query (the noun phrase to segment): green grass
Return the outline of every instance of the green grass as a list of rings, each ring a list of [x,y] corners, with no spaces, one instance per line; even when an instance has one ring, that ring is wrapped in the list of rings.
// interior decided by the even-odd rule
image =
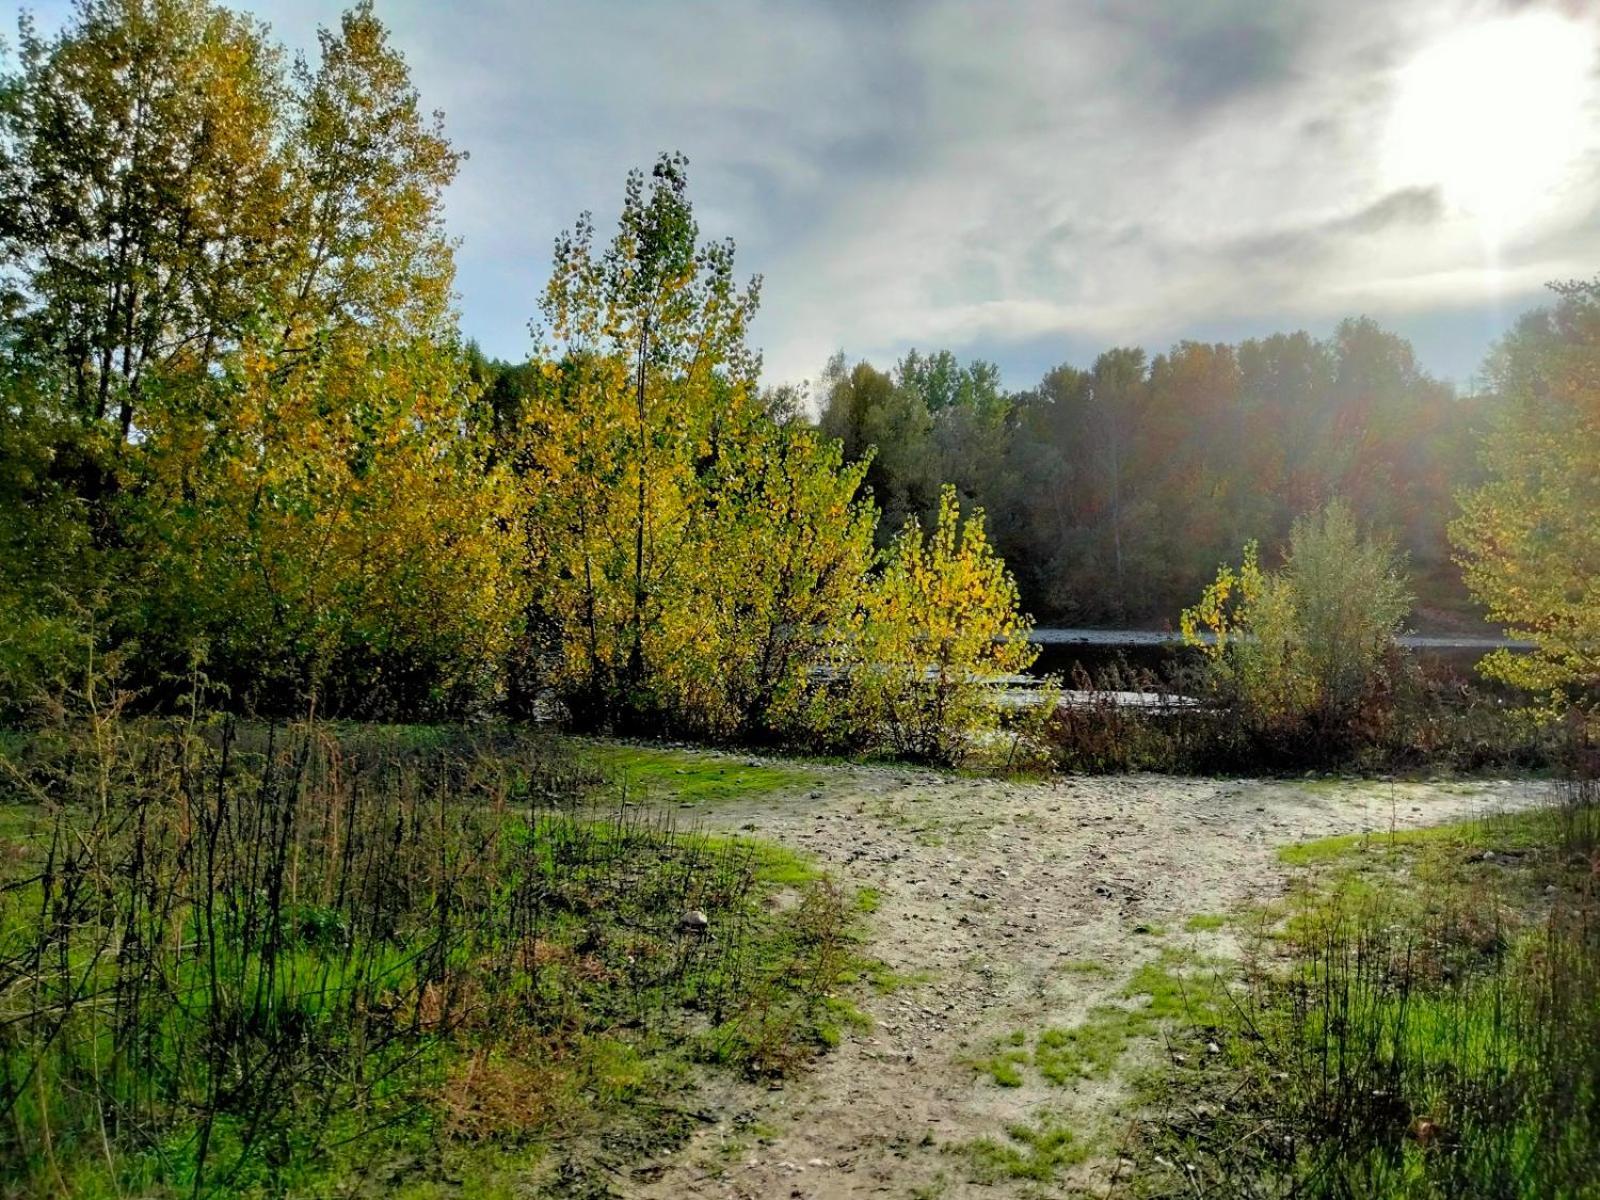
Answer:
[[[1088,1155],[1090,1147],[1078,1139],[1068,1127],[1053,1118],[1044,1117],[1031,1124],[1015,1123],[1006,1127],[1004,1139],[982,1138],[960,1144],[952,1149],[966,1157],[975,1182],[993,1184],[1008,1180],[1028,1181],[1044,1184],[1055,1183],[1065,1168],[1083,1161]]]
[[[1227,914],[1202,913],[1190,916],[1185,922],[1185,931],[1196,933],[1216,931],[1226,927],[1230,922],[1230,918]]]
[[[1073,1027],[1045,1029],[1036,1039],[1033,1062],[1041,1077],[1047,1082],[1057,1086],[1067,1086],[1082,1080],[1107,1076],[1121,1058],[1130,1040],[1149,1031],[1148,1023],[1135,1010],[1109,1004],[1094,1007],[1084,1021]]]
[[[1102,976],[1111,974],[1111,969],[1104,963],[1098,960],[1086,959],[1075,959],[1063,963],[1061,969],[1072,974],[1088,976]]]
[[[934,973],[927,970],[908,972],[897,972],[880,960],[863,957],[858,960],[849,979],[853,983],[863,979],[877,995],[890,995],[905,989],[923,986],[933,980]]]
[[[998,1049],[989,1056],[972,1060],[971,1064],[974,1070],[989,1077],[996,1086],[1011,1088],[1022,1086],[1025,1081],[1022,1069],[1032,1061],[1027,1049],[1013,1047]]]
[[[297,781],[298,804],[283,806],[267,780],[267,744],[253,729],[241,733],[230,774],[223,776],[218,746],[165,731],[155,722],[113,730],[118,755],[104,808],[96,795],[63,795],[59,815],[21,804],[0,804],[0,1081],[29,1078],[19,1094],[0,1088],[0,1193],[165,1199],[191,1192],[205,1170],[205,1194],[312,1196],[352,1191],[408,1198],[603,1195],[619,1167],[681,1144],[697,1121],[686,1097],[703,1065],[770,1079],[798,1070],[870,1020],[853,1002],[856,924],[864,918],[857,897],[834,887],[805,855],[746,838],[672,829],[667,814],[618,808],[602,819],[551,790],[572,784],[564,759],[558,776],[545,777],[527,755],[538,747],[443,727],[347,727],[274,743],[272,779]],[[46,764],[57,789],[90,788],[97,777],[89,742],[62,741],[60,763]],[[60,820],[59,860],[51,881],[40,880],[36,863]],[[226,1106],[214,1103],[213,1064],[239,1064]],[[687,936],[678,915],[693,907],[709,915],[710,936]],[[531,1168],[554,1155],[552,1191],[529,1190]],[[232,831],[211,850],[196,840],[210,819]],[[115,1111],[123,1122],[102,1142],[101,1113]],[[236,997],[251,997],[247,1021],[232,1018]],[[162,987],[135,989],[126,980],[160,978]],[[294,1087],[269,1086],[273,1072],[287,1073]],[[257,880],[293,879],[282,893]]]
[[[1600,878],[1600,787],[1576,784],[1541,807],[1421,830],[1324,839],[1285,850],[1280,859],[1299,869],[1298,886],[1274,909],[1249,915],[1261,938],[1239,995],[1174,1035],[1182,1052],[1144,1084],[1151,1117],[1141,1137],[1143,1172],[1154,1192],[1321,1198],[1372,1194],[1411,1200],[1480,1195],[1530,1200],[1600,1196]],[[1177,1002],[1149,979],[1152,1008]]]
[[[645,799],[698,805],[750,799],[823,786],[827,778],[801,764],[751,764],[748,759],[728,754],[579,739],[570,739],[578,761],[599,771],[618,789],[625,789],[631,801]]]
[[[1155,960],[1137,968],[1114,1003],[1102,1003],[1091,1008],[1084,1020],[1073,1026],[1046,1028],[1033,1037],[1026,1030],[1016,1030],[984,1056],[968,1060],[973,1070],[1003,1087],[1022,1087],[1031,1068],[1044,1082],[1060,1087],[1109,1076],[1136,1042],[1152,1040],[1168,1025],[1181,1019],[1216,1023],[1224,990],[1217,978],[1220,962],[1169,947]],[[1107,971],[1099,963],[1082,964],[1098,975]]]

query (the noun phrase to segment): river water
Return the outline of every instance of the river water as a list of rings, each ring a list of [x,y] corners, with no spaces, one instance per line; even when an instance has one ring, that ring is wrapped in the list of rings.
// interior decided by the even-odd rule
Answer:
[[[1048,627],[1035,629],[1031,640],[1041,648],[1039,658],[1032,669],[1033,675],[1056,674],[1069,682],[1079,665],[1093,677],[1113,664],[1155,671],[1197,657],[1196,648],[1183,646],[1180,634],[1166,631]],[[1498,638],[1445,635],[1404,635],[1396,642],[1414,652],[1431,674],[1473,679],[1477,662],[1492,649],[1505,648],[1523,652],[1532,648],[1530,643]]]

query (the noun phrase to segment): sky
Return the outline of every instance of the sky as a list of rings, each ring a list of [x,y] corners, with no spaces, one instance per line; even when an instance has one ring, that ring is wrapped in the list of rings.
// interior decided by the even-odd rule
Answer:
[[[1102,348],[1136,343],[1156,352],[1181,339],[1225,340],[1301,328],[1325,336],[1342,317],[1365,314],[1412,339],[1424,368],[1466,386],[1492,343],[1521,312],[1544,301],[1546,281],[1600,274],[1600,0],[1207,0],[879,0],[377,1],[427,105],[444,110],[449,136],[471,155],[447,197],[447,225],[457,239],[461,326],[494,356],[524,358],[555,235],[588,209],[603,230],[616,218],[625,174],[667,149],[685,152],[702,235],[736,240],[741,273],[763,275],[762,312],[752,331],[772,383],[814,378],[834,350],[887,365],[911,345],[997,361],[1008,387],[1025,388],[1061,361],[1087,366]],[[339,0],[254,0],[248,7],[289,47],[314,48],[316,26],[337,22]],[[59,24],[66,0],[30,5],[42,31]]]

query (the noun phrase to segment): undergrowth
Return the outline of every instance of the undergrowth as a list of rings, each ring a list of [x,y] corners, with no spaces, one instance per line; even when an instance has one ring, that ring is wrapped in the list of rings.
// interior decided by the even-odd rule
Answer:
[[[1429,675],[1411,656],[1395,651],[1386,686],[1367,698],[1358,710],[1336,721],[1303,719],[1259,724],[1227,697],[1215,694],[1204,672],[1183,659],[1159,672],[1113,663],[1091,675],[1080,667],[1071,681],[1071,702],[1056,710],[1045,725],[1042,740],[1054,770],[1093,773],[1148,771],[1175,774],[1254,774],[1336,768],[1372,773],[1441,772],[1543,772],[1562,769],[1572,731],[1542,712],[1508,700],[1508,696],[1451,678]],[[1129,692],[1139,695],[1139,703],[1129,703]]]
[[[0,1194],[40,1196],[433,1195],[446,1179],[483,1194],[542,1187],[551,1195],[605,1195],[609,1168],[681,1141],[698,1119],[687,1077],[696,1060],[763,1078],[793,1072],[860,1017],[835,991],[849,970],[852,903],[800,858],[756,842],[684,832],[635,804],[578,808],[597,777],[552,740],[516,731],[241,726],[231,722],[133,723],[102,712],[8,748],[0,781]]]
[[[1283,858],[1306,873],[1302,884],[1264,923],[1264,936],[1248,956],[1245,983],[1229,1003],[1173,1040],[1171,1066],[1146,1082],[1152,1112],[1134,1150],[1141,1163],[1135,1191],[1154,1196],[1582,1198],[1600,1196],[1600,790],[1591,776],[1561,786],[1547,806],[1433,830],[1326,840],[1289,850]],[[1220,1046],[1217,1056],[1194,1053],[1200,1042]]]

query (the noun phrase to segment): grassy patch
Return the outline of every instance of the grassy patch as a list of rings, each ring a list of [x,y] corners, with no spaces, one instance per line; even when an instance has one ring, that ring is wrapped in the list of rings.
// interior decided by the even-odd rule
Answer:
[[[1086,959],[1068,960],[1062,964],[1062,969],[1068,973],[1087,976],[1104,976],[1111,974],[1111,969],[1104,963],[1098,960]]]
[[[1185,922],[1185,931],[1197,933],[1217,931],[1227,926],[1231,920],[1226,914],[1202,913],[1190,916]]]
[[[1102,1005],[1092,1009],[1086,1020],[1074,1027],[1047,1029],[1037,1037],[1033,1062],[1046,1082],[1059,1086],[1067,1086],[1080,1080],[1106,1076],[1120,1059],[1130,1039],[1147,1031],[1147,1026],[1140,1016],[1132,1010],[1114,1005]]]
[[[1043,1081],[1056,1086],[1070,1086],[1082,1080],[1108,1077],[1136,1041],[1154,1038],[1166,1024],[1179,1020],[1215,1023],[1224,988],[1216,979],[1217,961],[1166,948],[1158,959],[1137,969],[1121,992],[1120,1003],[1104,1003],[1091,1009],[1084,1020],[1073,1026],[1048,1028],[1031,1037],[1027,1031],[1015,1031],[987,1056],[970,1061],[975,1071],[989,1076],[999,1086],[1017,1087],[1025,1083],[1027,1069],[1033,1069]]]
[[[923,986],[933,980],[934,972],[926,970],[899,973],[880,960],[861,957],[857,962],[848,981],[864,980],[877,995],[889,995],[905,989]]]
[[[579,761],[593,767],[631,800],[648,799],[694,804],[727,802],[822,786],[827,779],[803,765],[758,763],[732,755],[713,752],[574,739],[571,744]]]
[[[1032,1061],[1027,1049],[1017,1048],[1004,1048],[987,1057],[972,1061],[973,1068],[980,1073],[988,1075],[998,1087],[1021,1087],[1025,1081],[1022,1069]]]
[[[622,1163],[681,1143],[696,1122],[684,1098],[696,1060],[764,1078],[787,1074],[868,1021],[841,990],[853,963],[855,903],[797,854],[749,839],[686,834],[630,805],[602,818],[576,806],[575,773],[557,747],[518,735],[377,728],[271,730],[218,725],[193,734],[152,724],[104,726],[93,739],[60,738],[47,753],[29,754],[30,787],[53,797],[49,808],[0,807],[0,1193],[85,1196],[320,1195],[358,1191],[403,1196],[528,1194],[528,1169],[554,1158],[553,1195],[593,1195]]]
[[[1063,1124],[1047,1117],[1030,1124],[1018,1123],[1007,1126],[1004,1139],[982,1138],[959,1145],[955,1150],[967,1158],[974,1179],[980,1183],[993,1184],[1008,1180],[1023,1180],[1046,1184],[1055,1182],[1064,1168],[1085,1160],[1090,1149]]]
[[[1284,857],[1305,868],[1303,881],[1278,912],[1264,917],[1263,939],[1235,1004],[1218,1007],[1186,1037],[1196,1042],[1147,1085],[1157,1113],[1143,1137],[1146,1174],[1155,1190],[1188,1188],[1197,1194],[1424,1197],[1489,1195],[1518,1198],[1591,1196],[1600,1173],[1600,873],[1600,787],[1574,783],[1540,809],[1403,834],[1321,840]],[[1182,1173],[1161,1164],[1194,1164]]]

